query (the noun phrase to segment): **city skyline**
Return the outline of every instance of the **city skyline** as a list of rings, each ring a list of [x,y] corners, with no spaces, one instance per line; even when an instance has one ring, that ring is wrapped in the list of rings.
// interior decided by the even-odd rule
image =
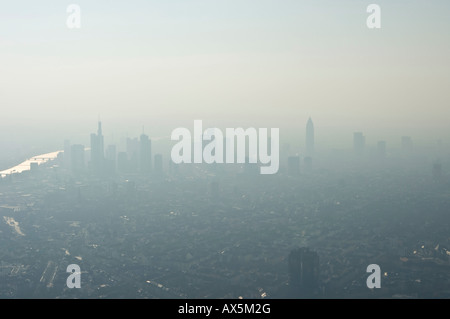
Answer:
[[[444,162],[428,162],[414,155],[414,138],[402,135],[399,157],[383,157],[386,145],[382,140],[377,145],[378,152],[365,159],[349,150],[344,156],[314,157],[287,156],[285,163],[289,166],[276,176],[262,177],[252,165],[225,166],[211,165],[165,165],[169,160],[160,154],[154,155],[154,174],[147,175],[139,170],[139,160],[114,174],[99,175],[91,164],[83,145],[65,143],[76,163],[67,165],[65,154],[25,172],[0,179],[0,189],[2,196],[0,234],[3,244],[1,269],[4,280],[0,290],[0,297],[46,298],[258,298],[446,298],[450,281],[449,272],[448,206],[449,170],[448,150]],[[366,286],[366,267],[374,263],[381,265],[381,288],[374,291]],[[74,291],[67,288],[65,266],[77,264],[81,270],[81,288]],[[140,149],[141,136],[128,139],[130,155]],[[356,132],[356,151],[365,150],[364,133]],[[105,127],[98,122],[97,133],[93,133],[93,145],[97,146]],[[109,147],[105,161],[113,158],[114,148]]]
[[[144,127],[142,133],[136,137],[132,138],[127,135],[118,139],[105,139],[102,128],[102,121],[98,120],[97,133],[91,133],[88,143],[80,143],[78,138],[74,143],[68,139],[64,139],[64,144],[59,151],[49,150],[53,153],[63,151],[71,158],[71,146],[78,150],[75,156],[80,157],[81,148],[90,155],[87,157],[97,172],[104,169],[105,160],[114,161],[116,166],[119,162],[118,157],[124,158],[122,153],[126,153],[129,157],[134,151],[129,148],[135,149],[136,158],[132,159],[141,173],[149,172],[156,155],[161,156],[170,156],[170,150],[174,143],[169,137],[152,136],[144,133]],[[405,151],[419,153],[432,151],[433,160],[438,160],[442,158],[442,153],[445,149],[446,145],[440,138],[434,139],[432,144],[421,141],[417,142],[415,136],[406,136],[401,134],[393,140],[378,140],[369,136],[369,142],[366,144],[366,135],[362,132],[352,132],[353,142],[349,134],[346,144],[336,145],[320,145],[316,151],[315,135],[316,131],[311,117],[308,117],[305,127],[304,141],[302,145],[300,135],[293,139],[283,139],[282,133],[280,137],[281,149],[288,147],[290,156],[313,157],[318,154],[323,155],[337,150],[348,151],[353,150],[354,154],[367,155],[376,153],[381,157],[385,157],[392,151],[396,152]],[[21,164],[16,167],[0,167],[5,172],[19,168]],[[156,146],[157,152],[152,155],[152,139]],[[147,169],[140,166],[142,162],[147,162]],[[16,159],[16,165],[21,160],[19,155]],[[88,134],[84,134],[86,142]],[[33,154],[35,158],[40,154]]]
[[[361,134],[363,147],[373,148],[377,147],[380,142],[388,143],[388,146],[392,149],[403,149],[407,147],[413,148],[413,139],[415,146],[421,148],[428,146],[433,146],[434,143],[440,147],[445,147],[447,140],[441,136],[436,136],[430,139],[424,140],[413,134],[408,136],[401,133],[388,139],[377,139],[378,135],[370,136],[368,142],[366,142],[366,131],[349,130],[345,140],[335,144],[330,144],[318,145],[319,151],[323,151],[337,149],[350,150],[355,148],[355,134]],[[299,120],[296,136],[286,136],[280,133],[280,142],[288,143],[292,147],[298,152],[306,156],[312,155],[317,146],[315,135],[316,137],[317,131],[311,117],[308,117],[305,127],[305,133],[302,133],[302,126]],[[127,148],[126,144],[131,135],[140,139],[146,137],[155,142],[161,141],[170,142],[170,134],[163,136],[157,136],[153,134],[140,134],[130,135],[128,134],[117,137],[113,130],[109,129],[107,144],[122,144],[120,150],[125,151]],[[138,131],[138,126],[134,126],[134,131]],[[150,132],[152,128],[147,127]],[[290,132],[286,130],[280,132]],[[318,134],[321,135],[320,129]],[[222,127],[223,131],[226,128]],[[85,136],[84,140],[86,140],[86,133]],[[92,146],[92,139],[90,144]],[[247,127],[241,127],[245,129]],[[450,143],[450,137],[448,142]],[[407,144],[410,146],[405,146]]]
[[[199,117],[214,127],[236,126],[279,127],[291,138],[296,135],[297,121],[306,121],[309,116],[318,120],[316,139],[319,145],[342,145],[349,133],[363,131],[376,140],[388,140],[398,135],[415,136],[416,141],[449,137],[450,133],[446,120],[450,115],[450,99],[446,89],[450,80],[450,45],[444,39],[449,37],[450,23],[446,17],[450,4],[444,1],[434,1],[432,6],[417,0],[402,4],[381,0],[383,26],[379,31],[366,28],[366,4],[347,0],[339,2],[324,0],[311,3],[291,1],[278,5],[268,0],[262,1],[255,7],[252,1],[230,1],[213,4],[201,0],[184,3],[169,1],[163,3],[142,1],[135,7],[103,1],[92,2],[78,1],[82,11],[82,27],[71,31],[66,26],[67,13],[64,6],[52,6],[48,0],[36,4],[32,2],[3,4],[1,14],[0,29],[9,31],[0,33],[0,57],[7,62],[2,68],[0,93],[3,119],[0,134],[14,136],[14,143],[31,146],[40,141],[56,146],[55,134],[74,140],[81,130],[89,129],[91,114],[100,114],[117,135],[136,135],[141,125],[151,127],[155,136],[167,136],[172,128],[183,126]]]
[[[262,303],[280,318],[275,299],[294,299],[294,313],[300,299],[430,299],[450,297],[450,18],[450,0],[375,1],[335,0],[300,1],[296,0],[136,0],[132,2],[103,0],[70,2],[21,0],[2,3],[0,11],[0,190],[0,299],[171,299],[175,307],[162,305],[168,314],[224,315],[208,299],[251,313]],[[188,299],[203,299],[202,306],[193,306]]]

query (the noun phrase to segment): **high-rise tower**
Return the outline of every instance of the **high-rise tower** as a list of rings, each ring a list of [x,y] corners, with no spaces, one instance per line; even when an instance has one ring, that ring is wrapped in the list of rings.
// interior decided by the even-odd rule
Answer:
[[[84,146],[79,144],[74,144],[76,145],[71,145],[71,148],[70,157],[71,155],[70,162],[72,172],[77,174],[83,172],[84,170],[85,165],[84,158]]]
[[[147,174],[151,172],[152,168],[151,147],[151,141],[147,135],[143,134],[140,137],[140,144],[139,148],[140,158],[140,171]]]
[[[319,285],[319,257],[317,253],[305,247],[298,248],[291,251],[288,258],[289,276],[289,280],[292,293],[307,296],[312,296]]]
[[[102,126],[100,120],[98,123],[98,127],[97,134],[93,133],[91,135],[91,158],[92,168],[95,174],[96,173],[100,173],[102,169],[104,166],[104,139],[102,133]]]
[[[314,126],[312,121],[311,118],[309,118],[306,127],[306,154],[311,156],[314,151]]]

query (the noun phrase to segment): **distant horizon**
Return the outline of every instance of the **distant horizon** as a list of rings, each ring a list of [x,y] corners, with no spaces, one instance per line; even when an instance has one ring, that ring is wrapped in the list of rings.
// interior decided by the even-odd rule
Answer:
[[[401,149],[401,139],[406,136],[411,138],[416,151],[437,150],[439,146],[442,151],[450,152],[450,140],[436,138],[432,139],[417,138],[413,135],[399,135],[390,139],[383,139],[375,140],[363,130],[358,131],[354,131],[347,135],[346,142],[342,141],[333,145],[323,145],[317,142],[317,136],[323,138],[324,134],[318,131],[316,122],[313,117],[309,117],[314,124],[315,142],[315,154],[321,154],[336,151],[351,151],[353,146],[353,133],[362,132],[366,139],[366,151],[375,150],[378,142],[386,142],[386,150],[395,152]],[[125,143],[127,138],[133,139],[138,138],[142,134],[147,135],[157,147],[163,155],[168,155],[170,152],[169,146],[176,143],[170,140],[170,135],[162,136],[151,135],[151,128],[144,129],[144,133],[141,126],[141,132],[134,135],[128,134],[117,136],[114,132],[110,133],[111,129],[105,129],[104,121],[100,120],[103,127],[103,135],[105,138],[105,150],[108,145],[115,145],[118,147],[117,152],[126,151]],[[280,134],[280,146],[281,150],[288,143],[292,155],[306,156],[305,143],[305,129],[298,136],[284,137],[281,129]],[[63,138],[58,151],[52,150],[49,152],[63,152],[64,141],[67,140],[72,144],[80,144],[84,146],[86,151],[90,149],[89,140],[90,134],[96,131],[93,129],[87,132],[77,134],[84,137],[73,140],[67,138]],[[10,168],[4,168],[0,167],[1,172],[12,169]],[[49,149],[42,145],[36,148]],[[32,157],[42,155],[33,153]],[[204,126],[205,129],[211,126]],[[304,127],[306,129],[306,121]],[[243,127],[244,129],[249,127]]]
[[[86,131],[90,133],[98,117],[106,124],[104,137],[113,140],[126,135],[135,136],[144,125],[148,134],[155,136],[168,136],[174,127],[187,126],[197,118],[214,127],[279,127],[282,139],[295,141],[299,148],[304,144],[304,126],[309,116],[315,121],[317,145],[343,147],[355,131],[364,131],[369,145],[383,139],[394,145],[403,136],[412,136],[417,143],[430,143],[434,140],[450,141],[450,97],[448,90],[450,79],[450,28],[450,1],[427,2],[416,0],[400,3],[384,0],[376,1],[382,8],[382,28],[377,30],[367,29],[367,3],[349,0],[339,1],[323,0],[311,2],[263,0],[256,5],[253,1],[221,1],[213,3],[203,0],[189,2],[169,1],[139,1],[133,6],[101,0],[94,2],[82,0],[76,2],[81,8],[81,29],[68,29],[66,4],[56,5],[48,0],[37,2],[4,3],[0,16],[0,47],[0,57],[5,62],[0,75],[0,102],[2,106],[2,125],[0,146],[10,143],[29,147],[43,145],[55,146],[66,138],[84,144]]]

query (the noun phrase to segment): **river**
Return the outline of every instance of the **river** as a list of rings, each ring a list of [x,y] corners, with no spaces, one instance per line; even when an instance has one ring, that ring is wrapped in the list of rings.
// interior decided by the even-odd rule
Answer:
[[[32,163],[36,163],[40,165],[49,161],[56,159],[58,155],[58,154],[63,151],[55,151],[57,152],[53,152],[35,156],[31,158],[26,160],[18,165],[15,166],[11,168],[1,171],[0,172],[0,177],[4,177],[11,174],[19,173],[30,170],[30,164]]]

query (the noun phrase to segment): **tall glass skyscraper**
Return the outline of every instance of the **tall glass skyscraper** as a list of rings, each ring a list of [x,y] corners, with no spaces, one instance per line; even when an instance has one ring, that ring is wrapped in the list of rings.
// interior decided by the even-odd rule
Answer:
[[[100,173],[103,167],[104,161],[104,139],[102,133],[102,127],[101,122],[98,122],[98,127],[97,134],[93,133],[91,135],[91,162],[94,173]]]

